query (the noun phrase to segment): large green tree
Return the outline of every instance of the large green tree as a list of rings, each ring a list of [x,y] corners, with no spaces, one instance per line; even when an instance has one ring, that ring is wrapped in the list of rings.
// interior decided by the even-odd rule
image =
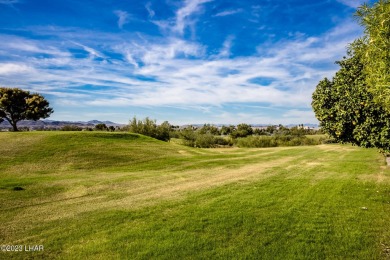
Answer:
[[[365,4],[358,8],[356,15],[360,23],[364,28],[364,35],[361,39],[364,43],[358,51],[362,52],[362,63],[364,63],[364,71],[369,90],[373,93],[375,101],[383,106],[390,111],[390,0],[379,0],[371,6]]]
[[[390,113],[380,105],[374,101],[374,96],[372,92],[367,91],[367,75],[365,74],[364,53],[359,51],[365,44],[360,38],[350,45],[347,57],[335,63],[340,64],[340,69],[333,78],[332,81],[326,78],[319,82],[313,94],[312,106],[316,116],[320,122],[322,129],[338,141],[351,143],[363,147],[376,147],[385,152],[390,152]]]
[[[48,118],[53,111],[53,109],[49,107],[49,102],[42,96],[36,93],[31,93],[18,88],[10,88],[0,87],[0,121],[7,120],[11,125],[14,131],[18,131],[17,123],[22,120],[38,120],[41,118]]]

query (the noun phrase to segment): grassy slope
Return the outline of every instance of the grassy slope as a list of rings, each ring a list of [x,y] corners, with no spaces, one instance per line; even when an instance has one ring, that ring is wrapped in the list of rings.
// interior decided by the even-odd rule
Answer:
[[[197,258],[329,259],[377,259],[390,257],[390,172],[383,165],[383,159],[376,151],[347,146],[327,145],[308,147],[256,149],[194,149],[158,141],[142,136],[120,133],[98,133],[39,132],[35,133],[0,133],[0,244],[44,245],[44,252],[0,252],[0,258],[46,257],[51,258],[130,258],[147,259],[158,257],[164,259]],[[22,191],[13,191],[16,186],[26,189]]]

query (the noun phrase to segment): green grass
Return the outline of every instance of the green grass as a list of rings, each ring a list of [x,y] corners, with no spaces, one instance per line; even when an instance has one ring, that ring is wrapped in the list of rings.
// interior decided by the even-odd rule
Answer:
[[[385,167],[383,157],[375,150],[342,145],[328,145],[255,149],[226,148],[214,149],[194,149],[174,143],[166,143],[139,135],[124,133],[71,132],[33,132],[29,133],[0,133],[0,245],[44,245],[44,250],[39,252],[0,252],[0,259],[46,258],[53,259],[309,259],[390,259],[390,171]],[[15,186],[25,189],[17,191]]]

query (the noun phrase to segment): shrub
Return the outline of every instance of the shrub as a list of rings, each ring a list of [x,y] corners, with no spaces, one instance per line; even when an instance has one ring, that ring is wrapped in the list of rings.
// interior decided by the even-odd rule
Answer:
[[[207,134],[197,134],[196,136],[195,143],[195,147],[204,148],[211,148],[216,147],[215,139],[213,135],[209,133],[205,133]]]
[[[171,127],[169,123],[166,121],[160,125],[157,125],[155,120],[152,120],[147,117],[143,120],[137,120],[135,116],[132,121],[129,123],[128,130],[131,132],[140,134],[144,135],[160,140],[165,141],[169,141],[170,139],[170,131]]]
[[[314,145],[321,144],[323,140],[321,139],[314,139],[308,138],[304,136],[294,136],[288,135],[284,136],[280,135],[281,136],[249,136],[244,138],[240,138],[236,139],[236,144],[238,147],[261,148],[271,147],[286,146],[293,146],[310,145]]]
[[[74,125],[67,125],[63,126],[60,130],[63,131],[82,131],[82,128],[78,126]]]
[[[194,131],[192,127],[190,126],[180,131],[180,137],[183,141],[183,144],[187,146],[193,147],[204,148],[212,148],[220,146],[227,146],[227,145],[231,146],[232,142],[228,139],[218,136],[214,136],[214,135],[210,133],[206,133],[204,134],[200,131]]]
[[[103,123],[98,123],[100,124],[95,125],[95,130],[100,131],[107,131],[108,129],[107,125]]]
[[[180,131],[180,138],[183,139],[183,144],[187,146],[194,147],[195,147],[196,137],[197,139],[196,134],[192,127],[193,126],[188,126],[188,127]]]
[[[230,133],[232,138],[237,138],[249,136],[253,134],[253,130],[251,126],[247,124],[238,124],[236,130]]]
[[[217,146],[232,146],[233,144],[233,143],[229,137],[229,139],[217,136],[217,137],[214,138],[214,141]]]

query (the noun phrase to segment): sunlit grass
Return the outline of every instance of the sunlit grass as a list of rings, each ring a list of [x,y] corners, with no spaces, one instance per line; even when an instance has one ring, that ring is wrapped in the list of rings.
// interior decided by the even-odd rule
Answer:
[[[39,252],[0,252],[0,258],[39,258],[82,259],[86,258],[109,259],[148,259],[152,258],[173,259],[342,259],[385,259],[389,257],[390,231],[390,174],[381,155],[377,151],[349,146],[333,145],[255,149],[224,148],[218,149],[195,149],[127,133],[88,133],[37,132],[33,133],[0,133],[0,164],[0,245],[44,245],[44,250]],[[13,190],[19,186],[24,190]]]

